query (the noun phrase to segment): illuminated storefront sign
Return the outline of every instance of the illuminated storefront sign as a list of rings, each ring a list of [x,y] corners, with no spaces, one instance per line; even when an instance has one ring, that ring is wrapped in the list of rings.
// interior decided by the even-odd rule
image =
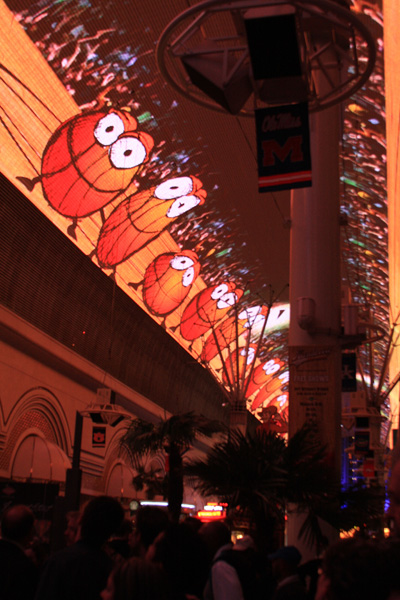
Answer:
[[[226,514],[227,504],[225,503],[218,504],[216,503],[209,503],[204,506],[203,510],[197,512],[197,517],[203,521],[221,520],[226,518]]]

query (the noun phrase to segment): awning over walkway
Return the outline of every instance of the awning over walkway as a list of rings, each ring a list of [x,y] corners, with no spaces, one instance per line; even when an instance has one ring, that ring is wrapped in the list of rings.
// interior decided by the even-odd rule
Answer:
[[[11,470],[11,479],[20,478],[60,482],[65,481],[66,475],[66,469],[71,467],[70,461],[62,449],[55,444],[35,434],[26,437],[20,445],[15,455]]]

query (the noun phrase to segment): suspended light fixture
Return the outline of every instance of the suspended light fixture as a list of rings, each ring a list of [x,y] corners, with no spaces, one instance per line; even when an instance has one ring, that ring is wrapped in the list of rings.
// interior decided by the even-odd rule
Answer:
[[[349,97],[367,81],[374,67],[376,55],[375,42],[368,29],[345,2],[329,0],[206,0],[185,10],[170,22],[161,35],[156,50],[157,61],[161,74],[170,85],[185,96],[202,106],[245,116],[254,116],[254,109],[264,104],[277,105],[293,102],[307,101],[310,111],[322,110],[338,103]],[[339,84],[331,74],[337,63],[332,65],[332,52],[336,53],[337,59],[343,67]],[[322,96],[313,79],[322,72],[328,85]],[[366,60],[360,60],[355,41],[366,48]]]

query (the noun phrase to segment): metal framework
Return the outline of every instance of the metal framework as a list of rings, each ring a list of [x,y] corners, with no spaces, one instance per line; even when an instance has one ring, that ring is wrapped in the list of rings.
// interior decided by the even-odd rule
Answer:
[[[259,82],[254,81],[251,74],[251,65],[244,23],[245,14],[250,10],[263,11],[289,9],[295,16],[304,81],[308,91],[309,111],[319,111],[341,102],[349,97],[367,81],[372,72],[376,57],[375,42],[369,30],[352,11],[337,0],[206,0],[184,11],[169,23],[160,37],[156,51],[158,66],[165,80],[180,93],[200,105],[222,112],[225,110],[191,82],[182,64],[182,58],[205,52],[204,48],[212,48],[213,54],[220,53],[223,66],[223,78],[226,82],[242,65],[248,65],[253,87],[253,95],[239,112],[240,116],[254,116],[254,109],[263,105],[260,96]],[[322,73],[325,80],[324,91],[318,89],[315,78]],[[338,83],[337,72],[339,67],[341,76]]]

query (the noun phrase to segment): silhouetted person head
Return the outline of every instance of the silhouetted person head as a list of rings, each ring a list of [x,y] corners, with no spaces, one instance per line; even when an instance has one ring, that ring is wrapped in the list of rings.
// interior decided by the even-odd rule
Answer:
[[[231,542],[231,533],[227,525],[220,521],[215,521],[213,522],[206,523],[200,528],[199,533],[201,537],[204,541],[209,551],[211,559],[221,547]]]
[[[160,533],[166,529],[169,523],[169,517],[167,512],[156,506],[142,506],[137,510],[135,521],[135,528],[132,541],[132,548],[135,555],[145,556],[149,547]]]
[[[114,532],[118,530],[124,518],[124,511],[121,505],[116,499],[109,496],[99,496],[89,501],[84,508],[80,523],[80,538],[84,541],[93,545],[102,546]]]
[[[163,568],[159,565],[140,557],[133,557],[120,564],[113,570],[108,579],[107,586],[101,593],[102,600],[166,600],[170,597],[169,592],[169,583],[168,578]]]
[[[132,551],[134,535],[134,527],[132,521],[129,519],[125,518],[120,527],[116,530],[107,543],[105,549],[115,563],[119,560],[128,558],[132,555]]]
[[[201,597],[207,578],[209,570],[209,557],[207,548],[204,541],[196,531],[189,524],[183,523],[170,523],[166,529],[159,534],[149,549],[146,557],[159,564],[163,567],[168,576],[174,591],[180,597],[185,598],[187,594]]]
[[[268,557],[271,562],[272,568],[272,572],[277,581],[280,581],[295,574],[296,573],[302,557],[298,549],[294,546],[288,545],[290,546],[284,546],[280,548],[274,553],[270,554]]]
[[[120,526],[115,532],[114,536],[115,538],[124,539],[129,539],[130,535],[131,535],[134,528],[134,526],[132,520],[128,518],[124,518],[124,519]]]
[[[187,516],[184,520],[183,522],[192,528],[194,531],[199,532],[199,531],[203,525],[202,521],[198,518],[193,516]]]
[[[376,540],[360,538],[345,538],[334,543],[326,550],[322,563],[321,572],[318,582],[315,600],[382,600],[386,597],[385,588],[382,584],[382,547]]]
[[[67,524],[64,534],[67,547],[72,544],[76,541],[78,533],[79,527],[80,518],[81,514],[80,511],[69,511],[66,516]]]
[[[29,507],[20,504],[11,506],[4,511],[1,521],[1,532],[2,538],[13,542],[25,547],[33,539],[35,516]]]

